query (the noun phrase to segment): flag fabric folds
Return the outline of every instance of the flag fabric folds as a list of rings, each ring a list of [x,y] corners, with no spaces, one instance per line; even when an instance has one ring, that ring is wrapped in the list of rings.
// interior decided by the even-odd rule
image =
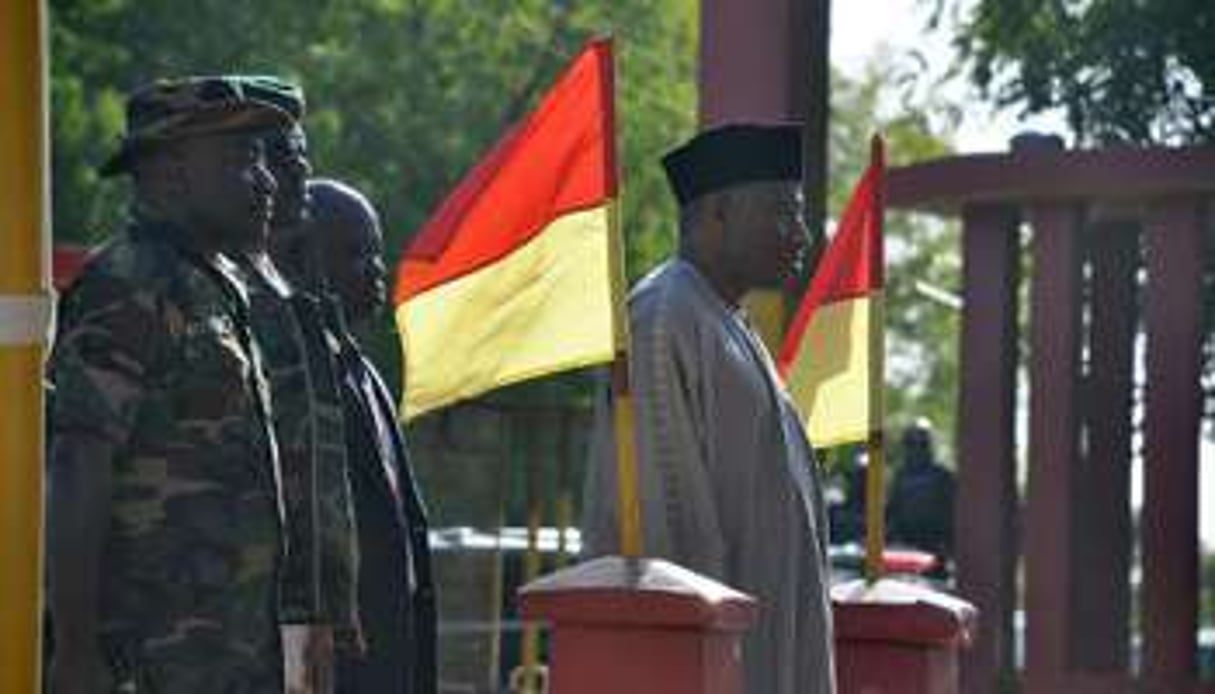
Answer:
[[[406,419],[504,385],[564,370],[612,360],[617,344],[613,305],[614,201],[617,193],[612,50],[610,40],[594,40],[575,58],[527,117],[513,127],[460,182],[411,242],[397,268],[394,302],[404,355],[403,413]]]
[[[884,156],[881,138],[874,136],[871,161],[856,188],[798,310],[778,356],[778,367],[794,400],[802,413],[810,441],[818,448],[866,440],[881,424],[881,402],[883,382],[883,214]]]

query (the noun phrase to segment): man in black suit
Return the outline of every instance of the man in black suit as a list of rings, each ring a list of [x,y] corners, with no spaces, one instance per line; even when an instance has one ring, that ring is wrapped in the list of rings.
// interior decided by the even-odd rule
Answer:
[[[359,553],[358,612],[366,647],[361,654],[338,655],[337,689],[338,693],[434,694],[436,690],[435,641],[436,614],[424,508],[416,486],[394,401],[373,364],[366,358],[352,330],[365,329],[386,305],[386,273],[382,258],[382,237],[378,215],[365,196],[349,186],[330,180],[309,181],[310,218],[301,234],[279,245],[277,261],[291,272],[293,282],[329,299],[327,323],[340,369],[351,489],[354,501]]]

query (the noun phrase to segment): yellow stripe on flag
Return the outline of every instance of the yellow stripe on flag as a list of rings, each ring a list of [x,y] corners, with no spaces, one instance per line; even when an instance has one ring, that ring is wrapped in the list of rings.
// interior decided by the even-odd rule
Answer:
[[[804,335],[801,348],[786,374],[787,385],[794,401],[800,405],[808,436],[815,446],[823,448],[866,439],[874,427],[873,389],[881,386],[881,378],[873,378],[871,352],[882,347],[871,343],[874,335],[881,336],[881,292],[824,305],[818,308]]]
[[[555,372],[612,360],[614,350],[609,252],[610,244],[609,202],[601,207],[570,213],[556,219],[532,239],[501,260],[409,299],[397,307],[396,319],[402,335],[406,384],[402,409],[406,419],[498,387]]]

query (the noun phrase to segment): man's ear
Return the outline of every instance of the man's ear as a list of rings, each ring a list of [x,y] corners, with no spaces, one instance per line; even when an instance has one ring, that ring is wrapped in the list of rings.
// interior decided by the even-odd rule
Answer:
[[[190,185],[185,157],[178,143],[166,143],[157,147],[154,151],[145,153],[136,163],[134,169],[134,176],[150,201],[160,203],[170,200],[180,200],[188,193]]]
[[[163,189],[165,194],[173,198],[178,198],[186,196],[190,189],[191,173],[188,165],[187,156],[180,143],[169,143],[155,159],[157,174],[162,180]]]
[[[724,227],[726,225],[728,213],[732,203],[732,191],[727,189],[712,193],[707,196],[705,201],[708,208],[706,211],[707,215],[717,224]]]

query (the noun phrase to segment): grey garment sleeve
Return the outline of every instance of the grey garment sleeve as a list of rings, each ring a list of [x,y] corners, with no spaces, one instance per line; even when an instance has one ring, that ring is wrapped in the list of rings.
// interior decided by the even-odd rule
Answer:
[[[808,464],[811,474],[813,489],[813,498],[817,536],[822,562],[826,570],[830,571],[830,528],[824,491],[824,482],[821,462],[815,450],[807,446],[808,452]]]
[[[611,408],[610,380],[604,371],[599,377],[594,402],[592,433],[588,449],[588,458],[582,493],[582,514],[580,522],[582,545],[581,555],[584,559],[617,553],[619,547],[616,456]]]

